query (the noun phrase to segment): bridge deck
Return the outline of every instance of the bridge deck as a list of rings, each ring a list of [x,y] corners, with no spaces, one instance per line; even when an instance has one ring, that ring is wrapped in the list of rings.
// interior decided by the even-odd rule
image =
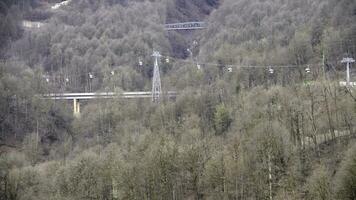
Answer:
[[[165,26],[165,30],[169,31],[174,30],[187,30],[204,29],[205,27],[205,22],[185,22],[183,23],[176,23],[166,24]]]
[[[121,93],[109,92],[100,92],[98,93],[54,93],[42,95],[43,100],[44,99],[59,100],[82,100],[99,99],[103,99],[122,98],[132,99],[139,98],[152,98],[152,92],[125,92]],[[173,91],[169,91],[169,92],[161,94],[163,96],[172,97],[176,97],[177,93]]]

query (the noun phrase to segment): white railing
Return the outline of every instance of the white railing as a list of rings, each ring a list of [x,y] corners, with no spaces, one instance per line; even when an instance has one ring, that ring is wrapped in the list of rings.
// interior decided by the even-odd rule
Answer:
[[[165,24],[165,30],[169,30],[167,31],[174,30],[189,30],[200,29],[204,29],[205,27],[205,22],[182,22],[184,23],[179,23]]]
[[[109,92],[87,93],[55,93],[45,94],[40,97],[44,99],[61,100],[73,100],[75,99],[80,100],[101,99],[122,98],[132,99],[137,98],[152,98],[152,92],[140,91],[138,92],[125,92],[121,93]],[[163,96],[172,97],[173,97],[177,96],[177,93],[173,91],[169,91],[169,92],[163,94]]]

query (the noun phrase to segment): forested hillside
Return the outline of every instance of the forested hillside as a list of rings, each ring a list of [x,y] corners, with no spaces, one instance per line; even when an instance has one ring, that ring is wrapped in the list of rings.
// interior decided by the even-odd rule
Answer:
[[[352,200],[356,198],[356,141],[356,101],[355,88],[340,86],[339,81],[345,81],[345,65],[340,60],[345,57],[356,57],[356,2],[347,0],[75,0],[57,9],[51,8],[61,0],[20,0],[16,1],[0,0],[0,200],[69,200],[90,199],[94,200],[133,199],[194,199],[198,200],[229,199],[284,199]],[[73,116],[73,101],[42,99],[42,93],[151,91],[153,67],[152,50],[160,51],[163,56],[159,62],[163,91],[177,91],[177,97],[171,100],[165,99],[156,104],[149,99],[101,99],[81,101],[81,116]],[[165,31],[164,24],[185,21],[206,21],[206,29],[196,30]],[[42,23],[36,28],[25,27],[23,21]],[[352,69],[351,78],[355,82],[355,73]]]

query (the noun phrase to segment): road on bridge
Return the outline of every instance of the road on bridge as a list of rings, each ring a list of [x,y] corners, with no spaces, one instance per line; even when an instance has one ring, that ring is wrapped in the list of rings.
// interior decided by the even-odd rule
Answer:
[[[127,99],[132,99],[153,98],[152,92],[138,91],[140,92],[126,92],[120,93],[110,92],[88,93],[54,93],[41,95],[42,100],[43,99],[54,100],[73,100],[73,112],[75,116],[81,115],[80,114],[80,100],[106,99],[122,98]],[[164,97],[170,98],[168,99],[174,98],[177,96],[177,92],[173,91],[169,91],[165,93],[160,94]]]

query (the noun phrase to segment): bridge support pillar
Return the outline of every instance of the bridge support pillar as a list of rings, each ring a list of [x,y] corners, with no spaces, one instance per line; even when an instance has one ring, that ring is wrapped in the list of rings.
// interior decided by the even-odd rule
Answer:
[[[80,115],[80,103],[78,99],[73,99],[73,113],[75,117],[79,117]]]

